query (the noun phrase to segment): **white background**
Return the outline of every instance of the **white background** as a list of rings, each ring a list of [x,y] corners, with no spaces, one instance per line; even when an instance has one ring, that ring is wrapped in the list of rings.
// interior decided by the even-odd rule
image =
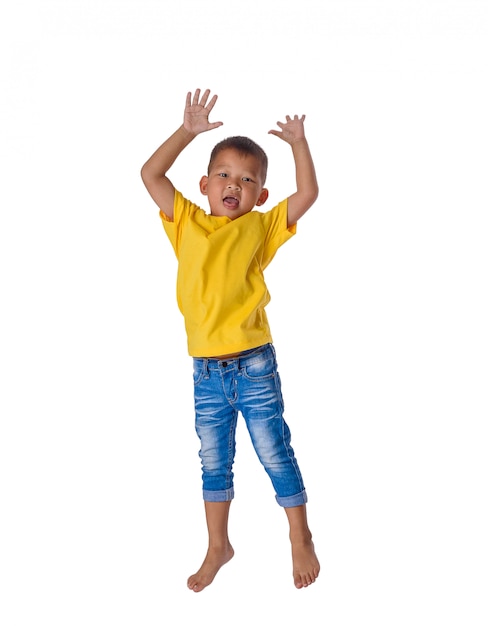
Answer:
[[[0,19],[1,178],[0,477],[0,620],[3,626],[203,624],[251,623],[353,625],[487,625],[487,334],[488,2],[481,0],[338,0],[265,2],[106,0],[19,1],[2,4]],[[191,363],[175,298],[175,258],[139,174],[143,162],[181,122],[186,91],[210,87],[220,97],[211,117],[225,125],[198,138],[173,167],[173,183],[196,202],[211,146],[229,134],[248,134],[270,154],[269,209],[294,188],[290,147],[266,132],[287,114],[307,114],[306,129],[319,176],[320,198],[299,224],[299,234],[280,251],[266,274],[273,299],[268,310],[284,386],[286,413],[309,495],[309,518],[322,568],[319,580],[309,589],[296,591],[292,582],[286,520],[240,426],[236,464],[236,497],[231,510],[230,533],[237,555],[201,595],[186,590],[186,579],[202,562],[206,546],[197,440],[193,430]]]

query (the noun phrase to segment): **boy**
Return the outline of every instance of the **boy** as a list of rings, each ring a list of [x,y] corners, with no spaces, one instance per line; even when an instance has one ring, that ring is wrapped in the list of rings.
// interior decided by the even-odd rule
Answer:
[[[197,593],[210,584],[221,567],[233,557],[234,552],[228,537],[228,519],[230,503],[234,495],[232,466],[235,452],[235,430],[238,411],[244,417],[255,450],[274,486],[277,502],[285,509],[289,525],[295,587],[303,588],[316,581],[320,569],[306,515],[307,497],[298,465],[290,441],[290,432],[283,418],[283,404],[274,348],[264,308],[270,299],[262,273],[280,246],[295,234],[297,221],[317,199],[318,187],[313,163],[304,131],[305,116],[286,117],[286,123],[277,122],[280,129],[268,131],[291,145],[296,171],[296,192],[266,213],[252,211],[266,202],[269,193],[264,186],[267,172],[267,157],[259,146],[246,137],[231,137],[217,144],[212,152],[207,174],[200,181],[201,192],[209,199],[210,215],[183,197],[165,175],[180,154],[198,134],[221,126],[222,122],[209,122],[209,115],[217,100],[216,94],[209,100],[210,91],[206,90],[201,97],[198,88],[193,95],[187,94],[183,123],[146,162],[141,171],[143,182],[159,209],[163,225],[178,259],[177,300],[185,321],[189,354],[194,358],[195,426],[200,439],[204,503],[209,540],[207,554],[199,570],[187,580],[188,587]]]

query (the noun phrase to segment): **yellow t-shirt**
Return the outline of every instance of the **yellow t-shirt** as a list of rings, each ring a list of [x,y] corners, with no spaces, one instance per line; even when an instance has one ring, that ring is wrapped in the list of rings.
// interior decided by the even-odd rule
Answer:
[[[177,300],[179,308],[184,317],[190,355],[196,357],[210,357],[247,350],[273,341],[264,308],[271,299],[264,280],[263,272],[274,256],[278,248],[295,234],[297,225],[287,228],[287,199],[281,202],[268,212],[264,213],[254,210],[234,220],[210,215],[175,191],[174,218],[171,222],[162,211],[161,218],[178,260],[177,287]]]

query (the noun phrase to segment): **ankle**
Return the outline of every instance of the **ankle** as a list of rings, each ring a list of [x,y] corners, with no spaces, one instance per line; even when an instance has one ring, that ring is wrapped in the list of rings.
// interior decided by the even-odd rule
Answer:
[[[208,544],[208,550],[216,552],[226,552],[232,550],[232,546],[228,538],[226,539],[211,539]]]
[[[312,532],[308,529],[304,529],[302,530],[291,530],[289,535],[290,541],[293,545],[306,545],[312,543]]]

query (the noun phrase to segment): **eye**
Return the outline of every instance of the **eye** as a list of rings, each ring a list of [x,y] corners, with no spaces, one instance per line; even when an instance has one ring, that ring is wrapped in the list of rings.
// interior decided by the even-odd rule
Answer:
[[[218,174],[219,177],[226,178],[227,176],[228,175],[224,172],[222,172]]]
[[[248,177],[244,177],[241,179],[245,182],[252,182],[252,179]]]

